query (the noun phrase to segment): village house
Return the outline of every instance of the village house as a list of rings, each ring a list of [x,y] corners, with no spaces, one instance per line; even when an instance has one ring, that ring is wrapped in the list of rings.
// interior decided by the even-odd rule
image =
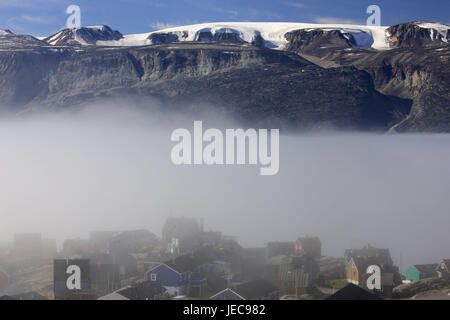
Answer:
[[[200,235],[203,231],[202,222],[198,222],[196,219],[190,218],[180,217],[176,218],[172,217],[167,219],[163,227],[162,234],[162,245],[168,249],[177,253],[178,254],[182,254],[194,251],[199,247],[199,240]]]
[[[204,297],[207,293],[207,282],[206,275],[211,268],[211,265],[213,261],[210,256],[201,252],[195,252],[190,254],[185,254],[174,259],[158,265],[147,272],[147,279],[150,281],[155,282],[166,288],[167,292],[171,295],[177,296]]]
[[[386,296],[390,296],[392,292],[394,285],[394,275],[392,267],[388,265],[384,264],[382,260],[376,257],[361,257],[357,256],[351,258],[347,266],[347,281],[364,289],[368,290],[367,281],[370,275],[367,272],[367,268],[372,265],[376,265],[380,267],[381,271],[381,292]]]
[[[144,252],[152,248],[157,245],[158,241],[157,237],[151,232],[147,230],[132,230],[130,231],[124,231],[114,235],[109,241],[108,248],[109,248],[108,252],[113,255],[119,255],[137,253]]]
[[[264,278],[269,281],[280,290],[281,295],[290,295],[294,294],[299,295],[310,293],[312,290],[316,276],[318,272],[318,267],[315,260],[305,257],[299,257],[293,256],[282,255],[273,257],[268,260],[265,265],[266,270],[265,271]]]
[[[265,271],[265,266],[267,249],[263,247],[261,248],[243,248],[241,257],[242,261],[241,267],[242,279],[251,279],[255,277],[255,275],[262,276]]]
[[[293,242],[268,242],[266,248],[266,259],[270,259],[272,257],[282,255],[290,255],[294,254],[295,250],[295,243]]]
[[[414,282],[428,278],[432,278],[437,276],[438,275],[436,270],[438,266],[437,264],[423,264],[421,265],[414,265],[407,268],[405,274],[406,272],[406,280],[413,282]]]
[[[68,239],[64,240],[62,250],[60,254],[62,256],[68,258],[82,257],[93,253],[93,249],[90,241],[85,239],[81,239],[77,238],[78,239]]]
[[[438,277],[443,278],[450,278],[450,259],[443,259],[438,265],[436,268],[436,270]]]
[[[388,249],[378,249],[368,245],[361,249],[346,250],[345,260],[347,261],[347,281],[364,289],[367,289],[367,279],[371,275],[367,274],[367,267],[375,265],[381,268],[381,293],[385,296],[391,296],[393,288],[397,282],[398,272],[397,268],[394,265]]]
[[[320,259],[321,257],[321,250],[322,246],[321,243],[320,238],[316,237],[301,237],[296,240],[295,245],[295,253],[300,256],[307,256],[314,259]]]

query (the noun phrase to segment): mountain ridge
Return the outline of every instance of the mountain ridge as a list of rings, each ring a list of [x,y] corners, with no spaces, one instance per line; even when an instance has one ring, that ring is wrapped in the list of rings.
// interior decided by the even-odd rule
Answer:
[[[231,116],[239,119],[250,125],[277,125],[295,130],[329,127],[375,131],[406,132],[450,132],[449,77],[445,67],[448,63],[448,30],[431,31],[437,25],[421,22],[413,22],[398,26],[388,27],[346,26],[342,29],[331,28],[327,24],[311,29],[309,24],[277,23],[269,26],[256,23],[235,23],[227,28],[222,24],[195,25],[188,30],[184,26],[140,35],[124,35],[106,26],[64,30],[43,40],[10,34],[0,35],[0,48],[5,40],[0,55],[0,97],[4,104],[13,105],[15,110],[33,109],[33,105],[44,105],[53,108],[81,105],[101,97],[115,97],[119,95],[133,95],[155,98],[176,107],[180,112],[192,112],[185,105],[207,104],[219,107]],[[385,36],[388,28],[395,38],[390,42],[383,38],[382,43],[395,46],[387,48],[380,45],[381,35]],[[128,46],[134,41],[145,39],[146,45]]]

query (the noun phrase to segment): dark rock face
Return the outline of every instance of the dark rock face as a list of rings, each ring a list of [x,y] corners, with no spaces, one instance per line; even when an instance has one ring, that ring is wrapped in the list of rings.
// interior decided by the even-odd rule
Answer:
[[[445,288],[450,287],[450,280],[446,279],[438,278],[430,278],[407,284],[403,284],[394,288],[393,291],[393,296],[396,298],[408,298],[420,293],[432,290],[439,290]]]
[[[20,50],[27,50],[25,49],[47,46],[45,42],[28,35],[17,35],[13,33],[9,30],[0,30],[0,48],[9,50],[13,49]]]
[[[228,41],[235,42],[242,42],[237,33],[232,32],[227,30],[223,31],[219,30],[214,33],[214,34],[210,31],[205,31],[199,32],[199,33],[196,37],[196,41],[219,41],[224,42]]]
[[[299,52],[314,52],[322,50],[326,50],[340,48],[350,48],[357,44],[352,34],[348,33],[344,34],[338,30],[325,31],[320,29],[309,30],[303,29],[286,33],[285,37],[288,41],[288,44],[285,50]]]
[[[351,48],[337,48],[325,50],[294,51],[317,64],[327,67],[346,66],[352,66],[369,73],[374,82],[375,88],[383,94],[412,100],[413,102],[410,114],[404,120],[392,127],[391,132],[450,132],[450,70],[449,66],[450,52],[450,45],[444,42],[438,42],[426,46],[416,45],[412,47],[405,45],[399,48],[383,51],[378,51],[368,48],[355,47]]]
[[[151,42],[153,44],[163,44],[167,43],[178,42],[179,40],[178,35],[170,33],[152,33],[148,38]]]
[[[265,46],[265,41],[261,35],[259,34],[256,34],[252,40],[251,44],[257,47],[264,48]]]
[[[123,95],[157,99],[165,106],[186,112],[194,112],[190,106],[214,108],[251,126],[275,126],[297,130],[324,128],[356,129],[398,132],[450,132],[450,45],[441,39],[435,41],[414,23],[391,27],[391,38],[397,48],[381,51],[357,46],[364,35],[336,30],[298,30],[286,33],[287,51],[266,49],[269,44],[257,33],[251,43],[243,42],[236,30],[225,28],[212,33],[209,28],[199,32],[193,42],[181,42],[188,34],[170,33],[152,33],[148,38],[153,45],[138,47],[101,47],[93,45],[100,40],[118,40],[123,36],[107,26],[65,30],[43,41],[29,36],[16,35],[8,31],[0,31],[0,100],[3,106],[9,106],[16,112],[39,106],[58,108],[82,105],[100,98],[117,97]],[[48,43],[61,44],[52,47]]]
[[[73,45],[77,46],[85,44],[90,45],[95,45],[97,41],[103,41],[118,40],[124,37],[119,31],[112,30],[110,27],[104,25],[100,27],[85,27],[74,29],[65,29],[52,36],[49,37],[43,40],[52,45],[56,46],[60,46]]]
[[[404,23],[389,27],[387,31],[389,35],[389,40],[391,47],[419,47],[423,46],[430,45],[441,42],[448,42],[449,38],[448,29],[445,35],[443,35],[437,31],[432,29],[428,29],[420,27],[417,23]]]
[[[46,105],[50,107],[61,107],[76,106],[101,97],[114,97],[128,94],[136,96],[156,98],[177,110],[184,110],[187,105],[204,106],[214,108],[246,124],[257,126],[274,126],[291,129],[332,128],[372,130],[386,130],[409,112],[409,101],[382,95],[375,90],[372,80],[366,72],[351,68],[323,69],[294,54],[266,49],[260,49],[247,44],[233,43],[178,43],[174,44],[131,48],[91,48],[84,51],[72,50],[44,55],[30,55],[1,52],[0,57],[0,67],[6,70],[0,76],[0,84],[9,84],[0,88],[0,97],[20,110],[35,105]],[[23,79],[29,79],[26,88],[32,90],[23,95]],[[38,69],[25,68],[26,63],[40,65]]]

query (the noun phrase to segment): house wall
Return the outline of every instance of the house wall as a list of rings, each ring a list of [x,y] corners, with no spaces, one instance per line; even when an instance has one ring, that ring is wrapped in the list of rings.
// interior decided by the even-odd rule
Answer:
[[[181,276],[179,273],[165,265],[161,265],[151,270],[147,273],[147,280],[152,281],[152,275],[156,275],[156,280],[153,281],[165,287],[179,287],[181,284]]]
[[[281,295],[293,295],[297,294],[299,295],[306,294],[310,292],[309,288],[301,287],[296,288],[295,286],[295,282],[293,281],[288,281],[277,280],[270,282],[279,289]]]
[[[353,259],[352,259],[348,262],[347,267],[347,281],[356,285],[359,285],[360,282],[358,269],[353,261]]]
[[[416,267],[412,266],[411,266],[406,269],[406,280],[409,280],[415,282],[420,280],[420,273],[419,271]]]

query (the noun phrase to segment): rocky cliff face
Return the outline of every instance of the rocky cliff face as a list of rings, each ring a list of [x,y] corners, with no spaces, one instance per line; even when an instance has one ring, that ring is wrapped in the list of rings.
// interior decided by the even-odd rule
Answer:
[[[69,29],[64,29],[56,34],[46,38],[43,40],[49,44],[55,46],[72,46],[91,45],[95,45],[99,41],[112,41],[121,39],[123,36],[119,31],[113,30],[110,27],[103,25],[99,26],[91,27],[85,27]]]
[[[421,47],[442,42],[448,43],[449,37],[448,29],[437,27],[437,28],[430,24],[417,22],[413,23],[405,23],[392,26],[387,29],[387,32],[389,36],[389,41],[392,47]]]
[[[321,127],[354,128],[365,130],[385,130],[403,118],[409,110],[409,101],[385,96],[376,91],[369,74],[352,68],[324,69],[296,55],[285,52],[258,48],[247,44],[230,42],[226,43],[186,43],[130,48],[89,48],[82,51],[73,49],[56,52],[46,50],[35,53],[0,52],[0,67],[4,70],[0,76],[0,96],[3,101],[21,110],[36,105],[45,105],[51,107],[65,107],[77,105],[102,97],[112,97],[125,94],[144,97],[153,97],[181,111],[188,104],[218,108],[230,116],[251,125],[269,125],[273,124],[292,129],[304,129]],[[35,64],[38,68],[27,68]]]
[[[286,33],[285,37],[288,42],[286,50],[290,51],[309,52],[309,53],[322,50],[351,48],[357,44],[352,34],[348,33],[344,33],[338,30],[327,31],[320,29],[315,30],[298,30]]]
[[[102,98],[122,96],[150,97],[179,111],[193,112],[186,107],[194,105],[217,109],[249,125],[274,125],[295,130],[326,128],[354,129],[403,132],[450,132],[449,73],[448,63],[450,46],[441,38],[426,44],[414,42],[413,37],[429,36],[415,29],[414,24],[402,27],[394,26],[390,32],[397,48],[382,51],[371,48],[368,34],[365,30],[304,29],[286,32],[287,50],[272,50],[264,47],[271,44],[260,33],[255,32],[245,36],[232,28],[216,29],[196,32],[193,41],[184,41],[193,34],[184,31],[152,33],[143,39],[152,45],[132,46],[97,46],[96,41],[108,39],[122,43],[122,35],[108,27],[65,30],[42,41],[29,36],[19,36],[6,31],[0,32],[0,76],[0,97],[2,104],[17,112],[40,106],[59,108],[81,105]],[[64,45],[48,45],[52,41]]]
[[[295,45],[295,40],[291,45],[292,51],[324,67],[353,66],[370,74],[377,90],[384,94],[412,100],[413,102],[410,114],[403,120],[391,128],[390,132],[450,132],[450,70],[449,72],[450,45],[440,38],[431,39],[430,34],[431,29],[421,28],[412,23],[392,27],[388,29],[391,33],[392,45],[398,47],[390,50],[379,51],[369,48],[351,47],[342,42],[340,46],[319,50]]]

